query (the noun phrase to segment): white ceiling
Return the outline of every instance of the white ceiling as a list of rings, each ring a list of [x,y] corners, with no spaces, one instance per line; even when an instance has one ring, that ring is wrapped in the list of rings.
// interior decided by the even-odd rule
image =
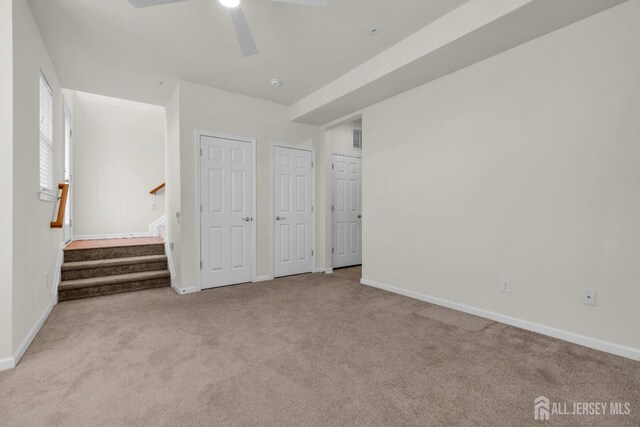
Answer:
[[[364,108],[510,49],[620,4],[629,0],[511,0],[501,1],[471,0],[446,16],[410,36],[376,57],[335,80],[328,85],[291,106],[290,111],[291,119],[298,122],[317,125],[330,124]]]
[[[290,105],[313,92],[425,26],[463,4],[469,0],[329,0],[329,8],[303,7],[261,0],[242,0],[242,6],[261,54],[243,59],[238,48],[228,11],[215,0],[194,0],[135,10],[127,0],[28,0],[31,6],[63,86],[72,89],[160,105],[164,105],[177,79],[185,80]],[[283,80],[283,86],[275,90],[269,84],[270,77]],[[369,29],[374,26],[380,29],[379,35],[370,36]]]

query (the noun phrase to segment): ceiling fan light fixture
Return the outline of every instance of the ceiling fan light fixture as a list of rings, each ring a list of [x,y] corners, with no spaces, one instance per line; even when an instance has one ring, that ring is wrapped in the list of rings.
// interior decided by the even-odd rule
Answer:
[[[230,8],[234,8],[239,6],[240,2],[240,0],[219,0],[220,4],[221,4],[226,7]]]

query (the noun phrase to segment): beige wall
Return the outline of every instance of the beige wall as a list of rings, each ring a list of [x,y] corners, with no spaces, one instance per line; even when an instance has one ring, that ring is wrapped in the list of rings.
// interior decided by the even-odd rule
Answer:
[[[11,201],[13,197],[13,79],[12,12],[12,0],[0,0],[0,59],[0,94],[0,130],[2,134],[0,141],[0,180],[3,184],[0,192],[3,200]],[[0,364],[12,356],[12,285],[13,255],[12,246],[13,232],[12,228],[13,220],[13,210],[5,206],[5,209],[0,209],[0,347]]]
[[[62,144],[62,100],[59,82],[27,2],[23,0],[13,1],[13,62],[14,81],[13,86],[14,99],[13,106],[13,180],[13,235],[21,237],[13,240],[13,300],[12,322],[13,336],[12,340],[13,352],[17,351],[31,330],[51,303],[56,261],[62,240],[62,231],[49,228],[54,209],[54,203],[39,200],[39,81],[40,69],[44,72],[54,93],[54,179],[59,180],[61,176]]]
[[[640,349],[640,285],[640,225],[640,55],[640,2],[630,2],[364,110],[364,279],[625,346]],[[597,307],[581,305],[580,295],[582,288],[597,288]],[[500,282],[507,277],[512,280],[513,294],[500,293]]]
[[[74,160],[73,215],[75,236],[87,236],[120,234],[143,234],[149,232],[149,225],[164,215],[165,203],[165,193],[161,190],[157,196],[150,195],[149,191],[165,181],[164,150],[165,139],[164,108],[156,106],[80,92],[76,92],[74,98],[74,131],[73,148]],[[150,208],[153,203],[157,206],[155,211]]]
[[[270,220],[270,157],[272,142],[316,148],[322,136],[320,128],[289,122],[286,106],[217,89],[181,81],[178,90],[179,104],[180,144],[180,207],[171,195],[167,215],[175,222],[169,230],[169,240],[175,243],[175,253],[181,252],[178,280],[179,286],[186,288],[198,287],[197,278],[197,266],[199,255],[197,246],[198,220],[196,209],[196,176],[197,164],[195,131],[204,131],[257,139],[257,145],[257,276],[272,275],[271,252],[273,244]],[[170,137],[167,153],[174,152],[177,141],[175,137]],[[167,168],[174,170],[176,157],[167,156]],[[182,223],[179,227],[173,219],[178,208],[182,216]],[[175,116],[171,104],[176,100],[172,98],[167,109]],[[317,261],[319,266],[324,265],[324,258],[320,255]],[[319,236],[324,235],[323,225],[319,224]],[[320,240],[318,248],[325,243]],[[318,249],[319,255],[325,252]]]

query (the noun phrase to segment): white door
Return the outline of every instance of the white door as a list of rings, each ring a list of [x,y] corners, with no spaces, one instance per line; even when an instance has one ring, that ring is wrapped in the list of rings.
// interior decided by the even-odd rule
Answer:
[[[362,264],[362,214],[361,203],[362,197],[361,192],[362,162],[361,158],[334,154],[332,160],[332,267],[337,268]]]
[[[275,256],[275,276],[278,277],[311,272],[313,268],[314,245],[313,238],[313,189],[314,181],[313,176],[312,151],[279,147],[274,147],[274,190]]]
[[[71,241],[72,237],[72,196],[73,192],[72,183],[72,121],[70,112],[65,103],[64,105],[64,178],[63,176],[64,182],[69,184],[70,186],[67,200],[66,213],[63,224],[63,234],[64,242],[67,243]]]
[[[253,250],[254,238],[253,215],[253,187],[254,179],[252,143],[241,141],[201,136],[201,174],[200,178],[201,204],[201,288],[203,289],[253,281]]]

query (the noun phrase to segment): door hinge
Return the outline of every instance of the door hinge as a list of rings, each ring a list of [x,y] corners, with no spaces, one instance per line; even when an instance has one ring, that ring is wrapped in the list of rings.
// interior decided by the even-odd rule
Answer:
[[[203,206],[204,205],[200,204],[200,211],[202,214],[203,210]]]
[[[332,212],[336,209],[334,209],[334,206],[333,204],[331,208]]]
[[[71,128],[69,132],[70,133],[70,137],[74,136],[73,135],[73,131]]]
[[[314,212],[314,206],[311,206],[311,212]]]
[[[200,156],[204,155],[203,154],[203,151],[201,147],[200,149]]]
[[[311,168],[315,167],[314,166],[314,162],[312,160],[311,164]]]
[[[200,261],[200,269],[204,268],[203,267],[203,263],[204,262]]]
[[[314,250],[311,251],[311,256],[314,256]]]
[[[335,253],[335,250],[332,246],[332,254]]]
[[[331,167],[333,171],[334,167],[334,165],[332,162],[332,167]]]

